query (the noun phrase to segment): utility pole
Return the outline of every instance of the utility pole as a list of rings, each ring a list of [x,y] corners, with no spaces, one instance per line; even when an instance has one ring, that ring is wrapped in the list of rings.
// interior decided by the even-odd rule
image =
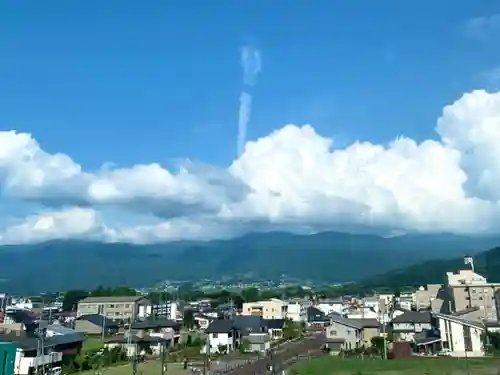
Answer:
[[[132,308],[132,315],[130,319],[129,324],[127,342],[127,354],[131,352],[131,345],[132,341],[131,336],[131,330],[132,324],[135,319],[134,320],[135,314],[135,303],[133,303]],[[136,375],[137,371],[137,354],[136,352],[131,356],[132,360],[132,375]]]
[[[104,316],[102,316],[102,332],[101,339],[104,343],[105,336],[106,322],[106,317]]]
[[[164,340],[162,343],[161,363],[161,375],[163,375],[165,374],[167,369],[166,360],[166,343]]]
[[[381,314],[382,335],[383,339],[383,359],[386,360],[387,358],[387,341],[386,337],[385,320],[385,311],[386,309],[384,304],[384,309]]]

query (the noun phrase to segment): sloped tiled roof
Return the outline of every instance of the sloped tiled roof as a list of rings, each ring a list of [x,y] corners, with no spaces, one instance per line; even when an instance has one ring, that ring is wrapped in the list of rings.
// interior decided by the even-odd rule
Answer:
[[[431,313],[427,311],[417,312],[419,311],[406,311],[406,312],[400,315],[399,315],[392,320],[393,323],[430,323],[431,321]]]
[[[77,318],[77,320],[85,320],[93,324],[101,327],[112,328],[118,328],[118,325],[114,321],[103,316],[98,314],[91,314],[89,315],[83,315]]]
[[[209,325],[206,331],[206,333],[228,333],[237,328],[235,326],[234,320],[230,319],[218,319],[213,321],[209,324]]]
[[[132,329],[145,329],[166,328],[176,328],[180,327],[180,323],[177,323],[176,321],[168,319],[154,319],[149,320],[139,321],[132,324]]]
[[[259,316],[247,316],[241,315],[234,317],[234,326],[244,334],[264,332],[265,321]]]
[[[285,319],[266,319],[264,321],[268,329],[283,329],[285,324]]]

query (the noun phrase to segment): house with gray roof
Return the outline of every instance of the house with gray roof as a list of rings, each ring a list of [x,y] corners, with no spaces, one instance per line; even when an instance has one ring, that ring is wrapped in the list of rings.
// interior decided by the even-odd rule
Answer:
[[[82,315],[75,319],[74,323],[74,327],[75,331],[83,333],[89,335],[102,335],[104,330],[104,335],[107,336],[117,333],[119,328],[118,324],[114,320],[106,318],[105,316],[97,314],[90,314],[88,315]]]
[[[242,337],[242,343],[245,343],[245,345],[248,345],[246,349],[247,352],[260,353],[266,353],[271,347],[271,338],[269,334],[265,333],[253,333]]]
[[[408,341],[413,342],[415,334],[434,328],[432,322],[433,321],[431,313],[427,311],[407,311],[400,315],[399,315],[392,320],[392,330],[395,341]]]
[[[228,353],[238,348],[241,341],[241,331],[234,319],[216,319],[210,323],[206,331],[207,336],[206,343],[201,349],[201,353],[208,353],[212,354],[219,353]]]
[[[371,346],[371,338],[380,336],[380,323],[375,319],[350,319],[339,316],[332,316],[330,319],[330,325],[325,328],[327,348],[334,351],[347,350],[351,350],[362,347],[367,347]]]

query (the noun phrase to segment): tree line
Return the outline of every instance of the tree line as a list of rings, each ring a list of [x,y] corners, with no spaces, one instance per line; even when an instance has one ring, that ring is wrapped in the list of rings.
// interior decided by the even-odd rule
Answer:
[[[231,302],[235,308],[241,308],[242,304],[246,302],[254,302],[274,298],[305,298],[309,299],[330,298],[334,298],[347,295],[364,297],[362,296],[374,294],[375,290],[368,285],[364,285],[352,283],[338,286],[327,286],[313,290],[308,288],[303,288],[299,286],[293,286],[285,288],[267,289],[263,290],[255,287],[250,287],[236,291],[231,291],[223,289],[218,290],[206,291],[187,286],[181,286],[175,292],[157,291],[151,292],[145,296],[154,304],[159,304],[166,301],[178,300],[189,301],[194,301],[202,299],[209,299],[213,307],[217,307],[223,304]],[[75,311],[80,300],[87,297],[124,296],[130,296],[141,295],[135,289],[127,287],[121,287],[111,288],[99,287],[94,290],[89,291],[81,290],[70,290],[64,293],[62,300],[64,311]],[[396,289],[386,288],[380,288],[378,292],[394,292]],[[50,302],[50,296],[44,295],[45,302]],[[53,300],[57,297],[52,296]]]

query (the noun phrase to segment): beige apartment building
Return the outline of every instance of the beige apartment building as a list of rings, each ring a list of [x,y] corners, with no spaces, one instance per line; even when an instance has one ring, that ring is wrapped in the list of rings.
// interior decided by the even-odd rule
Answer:
[[[285,319],[287,315],[288,305],[287,303],[279,299],[271,299],[269,300],[260,301],[249,303],[244,303],[242,307],[242,315],[260,316],[265,319]]]
[[[142,317],[139,313],[146,311],[147,306],[151,305],[150,301],[146,298],[142,296],[114,296],[110,297],[88,297],[79,301],[78,305],[77,316],[97,314],[104,316],[109,319],[118,320],[126,320],[135,321],[138,317]]]
[[[448,282],[447,287],[452,297],[453,305],[452,307],[454,311],[462,311],[474,307],[478,307],[484,313],[484,318],[496,320],[497,304],[497,299],[500,288],[500,284],[496,283],[489,283],[486,278],[469,270],[462,270],[457,273],[448,272],[447,275]]]

